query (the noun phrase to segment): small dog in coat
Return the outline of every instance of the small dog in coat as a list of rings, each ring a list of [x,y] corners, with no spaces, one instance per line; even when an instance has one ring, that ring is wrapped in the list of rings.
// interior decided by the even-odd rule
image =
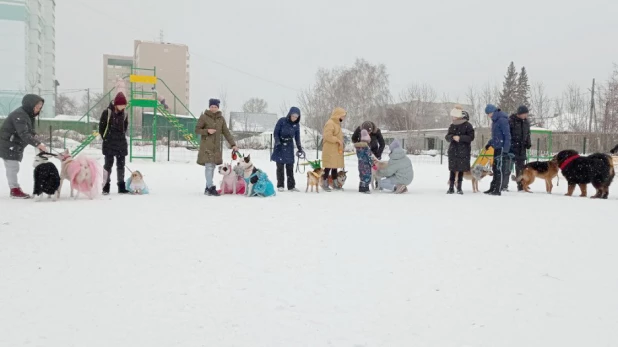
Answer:
[[[57,200],[57,195],[60,185],[60,175],[56,166],[56,165],[48,161],[48,158],[55,155],[48,153],[42,151],[37,155],[36,155],[33,163],[34,171],[34,185],[33,194],[36,200],[34,201],[40,201],[43,194],[46,194],[55,201]]]
[[[57,157],[61,160],[61,171],[60,175],[61,179],[60,186],[57,193],[57,199],[60,196],[64,180],[68,180],[70,183],[70,197],[77,199],[80,193],[84,193],[92,200],[97,195],[100,184],[102,167],[94,160],[84,155],[74,158],[72,157],[67,148],[66,150]],[[74,198],[74,191],[77,192]]]
[[[230,194],[235,194],[244,195],[246,189],[245,182],[242,176],[239,176],[238,173],[242,175],[243,171],[238,165],[232,169],[232,164],[226,164],[219,167],[218,170],[219,174],[223,176],[220,187],[221,187],[219,192],[221,195]]]
[[[126,180],[125,185],[127,189],[131,194],[142,195],[149,193],[149,189],[144,180],[143,176],[141,172],[137,170],[132,172],[130,177]],[[104,176],[107,175],[105,171]],[[105,182],[107,179],[105,177]]]
[[[245,191],[245,196],[250,197],[257,196],[266,197],[275,196],[276,194],[274,186],[265,173],[257,168],[251,161],[250,155],[246,155],[237,165],[241,169],[243,174],[242,176],[246,184]]]

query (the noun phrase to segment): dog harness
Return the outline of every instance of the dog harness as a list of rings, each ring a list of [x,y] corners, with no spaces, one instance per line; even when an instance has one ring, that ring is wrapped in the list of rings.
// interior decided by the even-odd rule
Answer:
[[[563,170],[574,160],[580,157],[578,154],[577,154],[568,158],[560,165],[560,169]]]

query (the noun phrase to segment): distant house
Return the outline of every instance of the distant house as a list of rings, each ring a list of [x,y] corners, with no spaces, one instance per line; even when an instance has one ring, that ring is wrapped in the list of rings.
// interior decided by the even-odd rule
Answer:
[[[277,114],[273,113],[257,113],[235,112],[230,112],[230,120],[228,125],[230,130],[238,132],[257,132],[261,133],[273,130],[279,118]]]

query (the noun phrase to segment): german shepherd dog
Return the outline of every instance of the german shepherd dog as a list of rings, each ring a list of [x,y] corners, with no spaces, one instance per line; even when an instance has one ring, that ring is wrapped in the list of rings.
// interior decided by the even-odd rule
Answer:
[[[581,197],[587,197],[587,184],[591,183],[596,190],[596,194],[590,198],[596,198],[607,199],[609,194],[609,188],[615,175],[612,157],[610,155],[602,153],[595,153],[585,157],[579,156],[578,152],[574,150],[563,150],[557,154],[554,158],[557,162],[562,174],[568,182],[568,191],[566,196],[572,196],[575,186],[578,185],[581,192]]]
[[[511,177],[513,181],[522,183],[523,190],[527,192],[532,193],[528,187],[534,182],[537,177],[545,180],[546,190],[548,194],[552,193],[553,186],[552,179],[558,176],[559,168],[556,160],[553,159],[549,161],[537,161],[526,164],[523,169],[522,174],[518,176],[512,175]]]

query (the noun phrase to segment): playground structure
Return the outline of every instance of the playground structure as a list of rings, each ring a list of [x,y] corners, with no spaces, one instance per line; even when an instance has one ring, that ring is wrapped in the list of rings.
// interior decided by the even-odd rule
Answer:
[[[129,160],[138,159],[151,159],[156,162],[158,133],[158,119],[162,117],[178,132],[187,143],[187,148],[193,150],[199,148],[199,142],[195,134],[180,123],[176,115],[169,112],[159,100],[156,85],[162,84],[173,98],[173,109],[175,114],[178,105],[197,123],[197,118],[182,101],[178,98],[164,81],[156,76],[156,68],[140,68],[132,67],[130,75],[121,77],[123,81],[127,79],[130,83],[129,96],[129,102],[125,110],[129,115]],[[146,134],[142,131],[138,134],[136,124],[135,111],[139,107],[143,116],[145,109],[150,109],[153,116],[152,121],[151,134]],[[87,147],[100,135],[98,131],[94,131],[70,152],[74,157]],[[109,91],[78,120],[89,117],[91,113],[102,102],[111,101],[117,92],[118,87],[114,87]],[[134,146],[139,143],[149,143],[152,147],[151,155],[134,155]],[[138,85],[152,85],[152,88],[138,89]],[[66,138],[68,131],[66,131],[64,143],[66,148]]]

